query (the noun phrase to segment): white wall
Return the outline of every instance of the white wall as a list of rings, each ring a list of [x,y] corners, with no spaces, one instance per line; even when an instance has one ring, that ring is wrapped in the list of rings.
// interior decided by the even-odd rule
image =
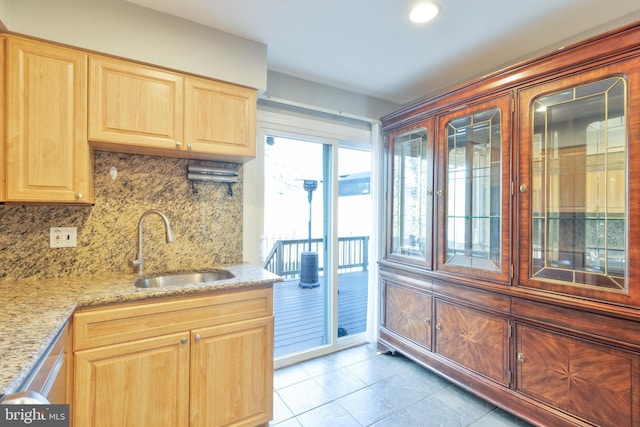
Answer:
[[[293,77],[272,71],[268,71],[268,79],[267,90],[262,97],[286,100],[306,106],[311,106],[338,113],[345,113],[356,116],[377,119],[400,109],[401,105],[380,99],[370,97],[332,87]]]
[[[0,19],[10,31],[74,46],[137,60],[264,90],[267,84],[267,45],[234,36],[217,30],[135,5],[122,0],[0,0]]]

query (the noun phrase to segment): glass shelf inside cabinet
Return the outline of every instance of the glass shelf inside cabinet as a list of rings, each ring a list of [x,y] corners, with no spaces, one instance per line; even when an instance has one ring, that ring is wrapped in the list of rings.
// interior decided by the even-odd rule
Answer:
[[[446,138],[447,150],[445,226],[446,242],[446,251],[445,264],[499,272],[501,270],[502,226],[501,216],[502,208],[502,156],[501,111],[499,107],[448,121],[446,125]]]
[[[430,219],[428,211],[431,201],[429,183],[429,162],[427,138],[427,129],[422,128],[396,136],[393,140],[392,169],[391,184],[392,188],[390,252],[391,258],[413,259],[418,263],[429,266],[431,239],[429,224]]]
[[[557,281],[576,286],[588,286],[606,290],[624,290],[627,270],[627,158],[626,100],[627,84],[623,77],[613,77],[535,98],[531,106],[533,122],[531,173],[531,278],[549,281]]]

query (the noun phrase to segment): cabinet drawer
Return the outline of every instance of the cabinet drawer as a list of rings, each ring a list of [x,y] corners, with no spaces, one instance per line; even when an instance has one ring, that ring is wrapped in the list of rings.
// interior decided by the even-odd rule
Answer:
[[[74,351],[157,336],[187,330],[271,315],[273,311],[273,295],[271,287],[266,289],[245,290],[229,293],[211,294],[195,297],[102,307],[79,310],[74,316]]]

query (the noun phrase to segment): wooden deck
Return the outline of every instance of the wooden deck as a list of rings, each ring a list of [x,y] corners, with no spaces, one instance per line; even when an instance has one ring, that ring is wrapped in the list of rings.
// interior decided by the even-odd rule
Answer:
[[[274,353],[275,357],[293,353],[325,344],[328,340],[325,330],[326,287],[324,283],[324,277],[319,277],[320,286],[313,288],[303,288],[299,286],[299,279],[292,279],[274,284],[274,342]],[[338,327],[344,329],[349,334],[364,332],[366,328],[367,306],[368,271],[351,272],[338,274]]]

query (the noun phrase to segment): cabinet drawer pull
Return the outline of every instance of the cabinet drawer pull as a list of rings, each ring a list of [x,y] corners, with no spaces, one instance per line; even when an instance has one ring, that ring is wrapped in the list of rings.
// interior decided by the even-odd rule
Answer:
[[[186,344],[188,341],[189,340],[185,337],[184,336],[181,340],[182,345],[183,344]]]
[[[440,331],[442,328],[441,324],[440,323],[436,323],[436,330]]]
[[[517,358],[519,362],[524,362],[525,360],[525,355],[522,353],[518,353]]]

